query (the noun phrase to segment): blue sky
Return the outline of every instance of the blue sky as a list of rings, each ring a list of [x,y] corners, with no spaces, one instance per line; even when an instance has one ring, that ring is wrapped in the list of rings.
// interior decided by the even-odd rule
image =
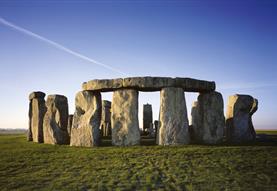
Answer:
[[[255,127],[268,129],[277,128],[277,106],[276,102],[277,84],[277,1],[256,1],[252,0],[214,1],[197,0],[199,1],[98,1],[91,2],[85,1],[61,1],[57,4],[53,1],[0,1],[0,17],[12,23],[42,36],[101,63],[108,65],[132,76],[156,76],[189,77],[216,81],[218,91],[223,94],[226,108],[228,96],[236,93],[252,95],[259,100],[259,108],[253,117]],[[93,79],[124,77],[126,76],[79,58],[33,37],[29,36],[0,23],[0,90],[0,128],[27,128],[28,120],[28,95],[31,91],[40,90],[50,94],[62,94],[68,97],[70,108],[70,114],[74,112],[74,96],[81,88],[81,83]],[[159,100],[159,92],[154,93],[140,93],[140,114],[142,104],[147,102],[153,104],[154,118],[158,118]],[[194,93],[186,93],[188,113],[190,117],[191,104],[198,96]],[[111,93],[104,93],[103,98],[111,99]]]

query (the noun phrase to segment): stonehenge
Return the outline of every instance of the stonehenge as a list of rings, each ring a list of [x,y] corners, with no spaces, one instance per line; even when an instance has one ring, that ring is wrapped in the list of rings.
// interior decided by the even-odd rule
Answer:
[[[43,122],[43,127],[44,143],[53,144],[69,144],[70,140],[69,135],[67,130],[68,118],[68,102],[66,97],[62,95],[48,95],[47,98],[46,104],[47,108],[47,112],[45,114]]]
[[[30,99],[29,106],[29,126],[28,133],[27,137],[28,141],[38,142],[39,143],[43,143],[43,120],[46,110],[45,102],[44,97],[45,97],[45,93],[41,92],[37,91],[39,92],[32,92],[29,96],[29,101]]]
[[[253,125],[252,120],[252,115],[257,111],[258,107],[258,100],[249,95],[240,95],[236,94],[236,95],[229,96],[227,108],[226,121],[226,126],[227,140],[232,143],[239,143],[244,142],[255,141],[256,135]]]
[[[44,101],[45,93],[41,92],[32,92],[29,96],[29,126],[27,136],[27,140],[41,143],[56,144],[66,144],[71,146],[92,147],[99,146],[101,142],[101,137],[111,138],[112,145],[117,146],[128,146],[139,145],[141,142],[141,133],[139,125],[138,113],[139,91],[149,92],[156,91],[160,91],[160,104],[159,119],[153,122],[152,106],[149,104],[143,105],[143,132],[147,131],[151,134],[150,138],[155,138],[158,145],[184,145],[192,143],[201,144],[219,144],[227,139],[229,143],[237,143],[255,141],[256,136],[252,121],[252,115],[258,110],[258,100],[248,95],[234,95],[229,97],[225,121],[223,109],[224,105],[222,95],[215,91],[217,85],[212,81],[207,81],[188,78],[154,77],[145,76],[147,77],[138,77],[111,79],[99,79],[87,81],[82,84],[82,90],[76,94],[74,115],[68,115],[68,102],[66,97],[62,95],[48,95],[46,102]],[[196,102],[194,102],[191,111],[191,125],[189,125],[185,95],[185,92],[198,92],[199,94]],[[113,92],[112,101],[102,100],[101,92]]]
[[[106,136],[111,136],[111,102],[107,100],[103,100],[102,103],[102,112],[101,123],[100,128],[101,126],[101,132],[102,136],[108,137]]]
[[[223,136],[225,125],[225,120],[223,108],[224,107],[223,98],[221,94],[217,92],[211,92],[209,93],[202,93],[198,96],[197,101],[193,103],[191,112],[192,122],[192,129],[191,136],[193,140],[197,143],[210,144],[214,144],[219,143],[223,141]]]
[[[112,117],[111,115],[112,135],[112,144],[118,146],[124,146],[139,145],[140,143],[140,136],[138,116],[138,92],[137,90],[129,89],[126,89],[122,90],[117,90],[113,92],[112,104],[111,111]]]
[[[101,95],[99,92],[87,91],[81,91],[76,94],[75,101],[75,112],[73,118],[71,133],[71,137],[70,144],[72,146],[78,146],[89,147],[98,146],[100,143],[100,131],[99,126],[100,128],[102,106]]]

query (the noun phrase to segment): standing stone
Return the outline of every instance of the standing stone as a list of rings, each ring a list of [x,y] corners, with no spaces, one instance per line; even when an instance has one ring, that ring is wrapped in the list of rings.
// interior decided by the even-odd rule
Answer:
[[[186,104],[185,99],[184,92],[182,88],[173,88],[163,88],[160,93],[160,117],[159,140],[159,145],[177,145],[188,144],[190,140],[189,141],[189,136],[188,127],[189,129],[187,114]]]
[[[73,115],[72,114],[68,116],[68,122],[67,131],[70,137],[71,133],[72,125],[73,119]]]
[[[258,107],[258,100],[249,95],[240,95],[236,94],[238,95],[229,96],[228,105],[227,107],[226,122],[227,139],[229,142],[238,143],[244,142],[255,141],[256,135],[253,125],[252,120],[252,115],[257,111]]]
[[[111,136],[111,102],[106,100],[103,100],[102,103],[102,109],[101,126],[101,130],[102,136]]]
[[[32,92],[29,96],[30,101],[29,106],[29,122],[28,139],[29,141],[33,140],[32,141],[40,143],[43,143],[43,120],[46,110],[45,102],[44,97],[45,97],[45,93],[41,92]]]
[[[88,147],[99,146],[100,142],[100,133],[101,111],[101,95],[99,92],[87,91],[81,91],[76,94],[75,101],[75,112],[73,118],[73,123],[71,131],[71,137],[70,146],[79,146]]]
[[[125,90],[120,90],[114,91],[113,95],[112,106],[112,115],[111,119],[112,131],[112,144],[118,146],[125,146],[136,145],[140,144],[140,136],[138,116],[138,92],[137,90],[127,89],[123,89]]]
[[[47,109],[47,111],[44,118],[43,128],[44,138],[44,142],[50,144],[69,144],[70,140],[67,130],[68,120],[68,102],[66,97],[62,95],[48,95],[46,103]]]
[[[221,94],[217,92],[211,92],[209,93],[201,93],[198,97],[198,101],[193,103],[193,106],[191,111],[192,121],[192,138],[194,142],[199,143],[210,144],[214,144],[219,143],[223,141],[223,133],[225,126],[225,121],[223,107],[224,107],[223,98]]]
[[[154,121],[154,125],[155,131],[154,129],[155,133],[156,144],[159,144],[159,121],[157,120]]]
[[[143,131],[146,132],[144,131],[149,130],[150,126],[151,126],[153,121],[152,112],[152,105],[147,103],[148,104],[144,104],[143,107]]]

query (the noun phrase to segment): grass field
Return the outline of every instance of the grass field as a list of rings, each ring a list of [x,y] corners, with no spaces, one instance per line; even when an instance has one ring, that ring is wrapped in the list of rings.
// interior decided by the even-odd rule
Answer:
[[[65,146],[57,146],[27,142],[24,135],[0,135],[0,191],[21,190],[131,190],[244,190],[277,190],[277,148],[275,144],[267,145],[263,144],[243,146],[200,146],[196,145],[173,147],[149,146],[142,146],[122,148],[118,147],[80,148]]]

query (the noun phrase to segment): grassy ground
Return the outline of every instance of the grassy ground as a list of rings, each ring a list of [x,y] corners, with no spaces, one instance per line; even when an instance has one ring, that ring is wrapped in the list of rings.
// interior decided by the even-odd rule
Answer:
[[[206,190],[277,190],[277,148],[274,144],[270,145],[231,146],[199,146],[195,145],[174,147],[146,146],[141,146],[124,148],[107,146],[96,148],[78,148],[66,146],[57,146],[27,142],[24,135],[0,135],[0,190],[88,190]]]

